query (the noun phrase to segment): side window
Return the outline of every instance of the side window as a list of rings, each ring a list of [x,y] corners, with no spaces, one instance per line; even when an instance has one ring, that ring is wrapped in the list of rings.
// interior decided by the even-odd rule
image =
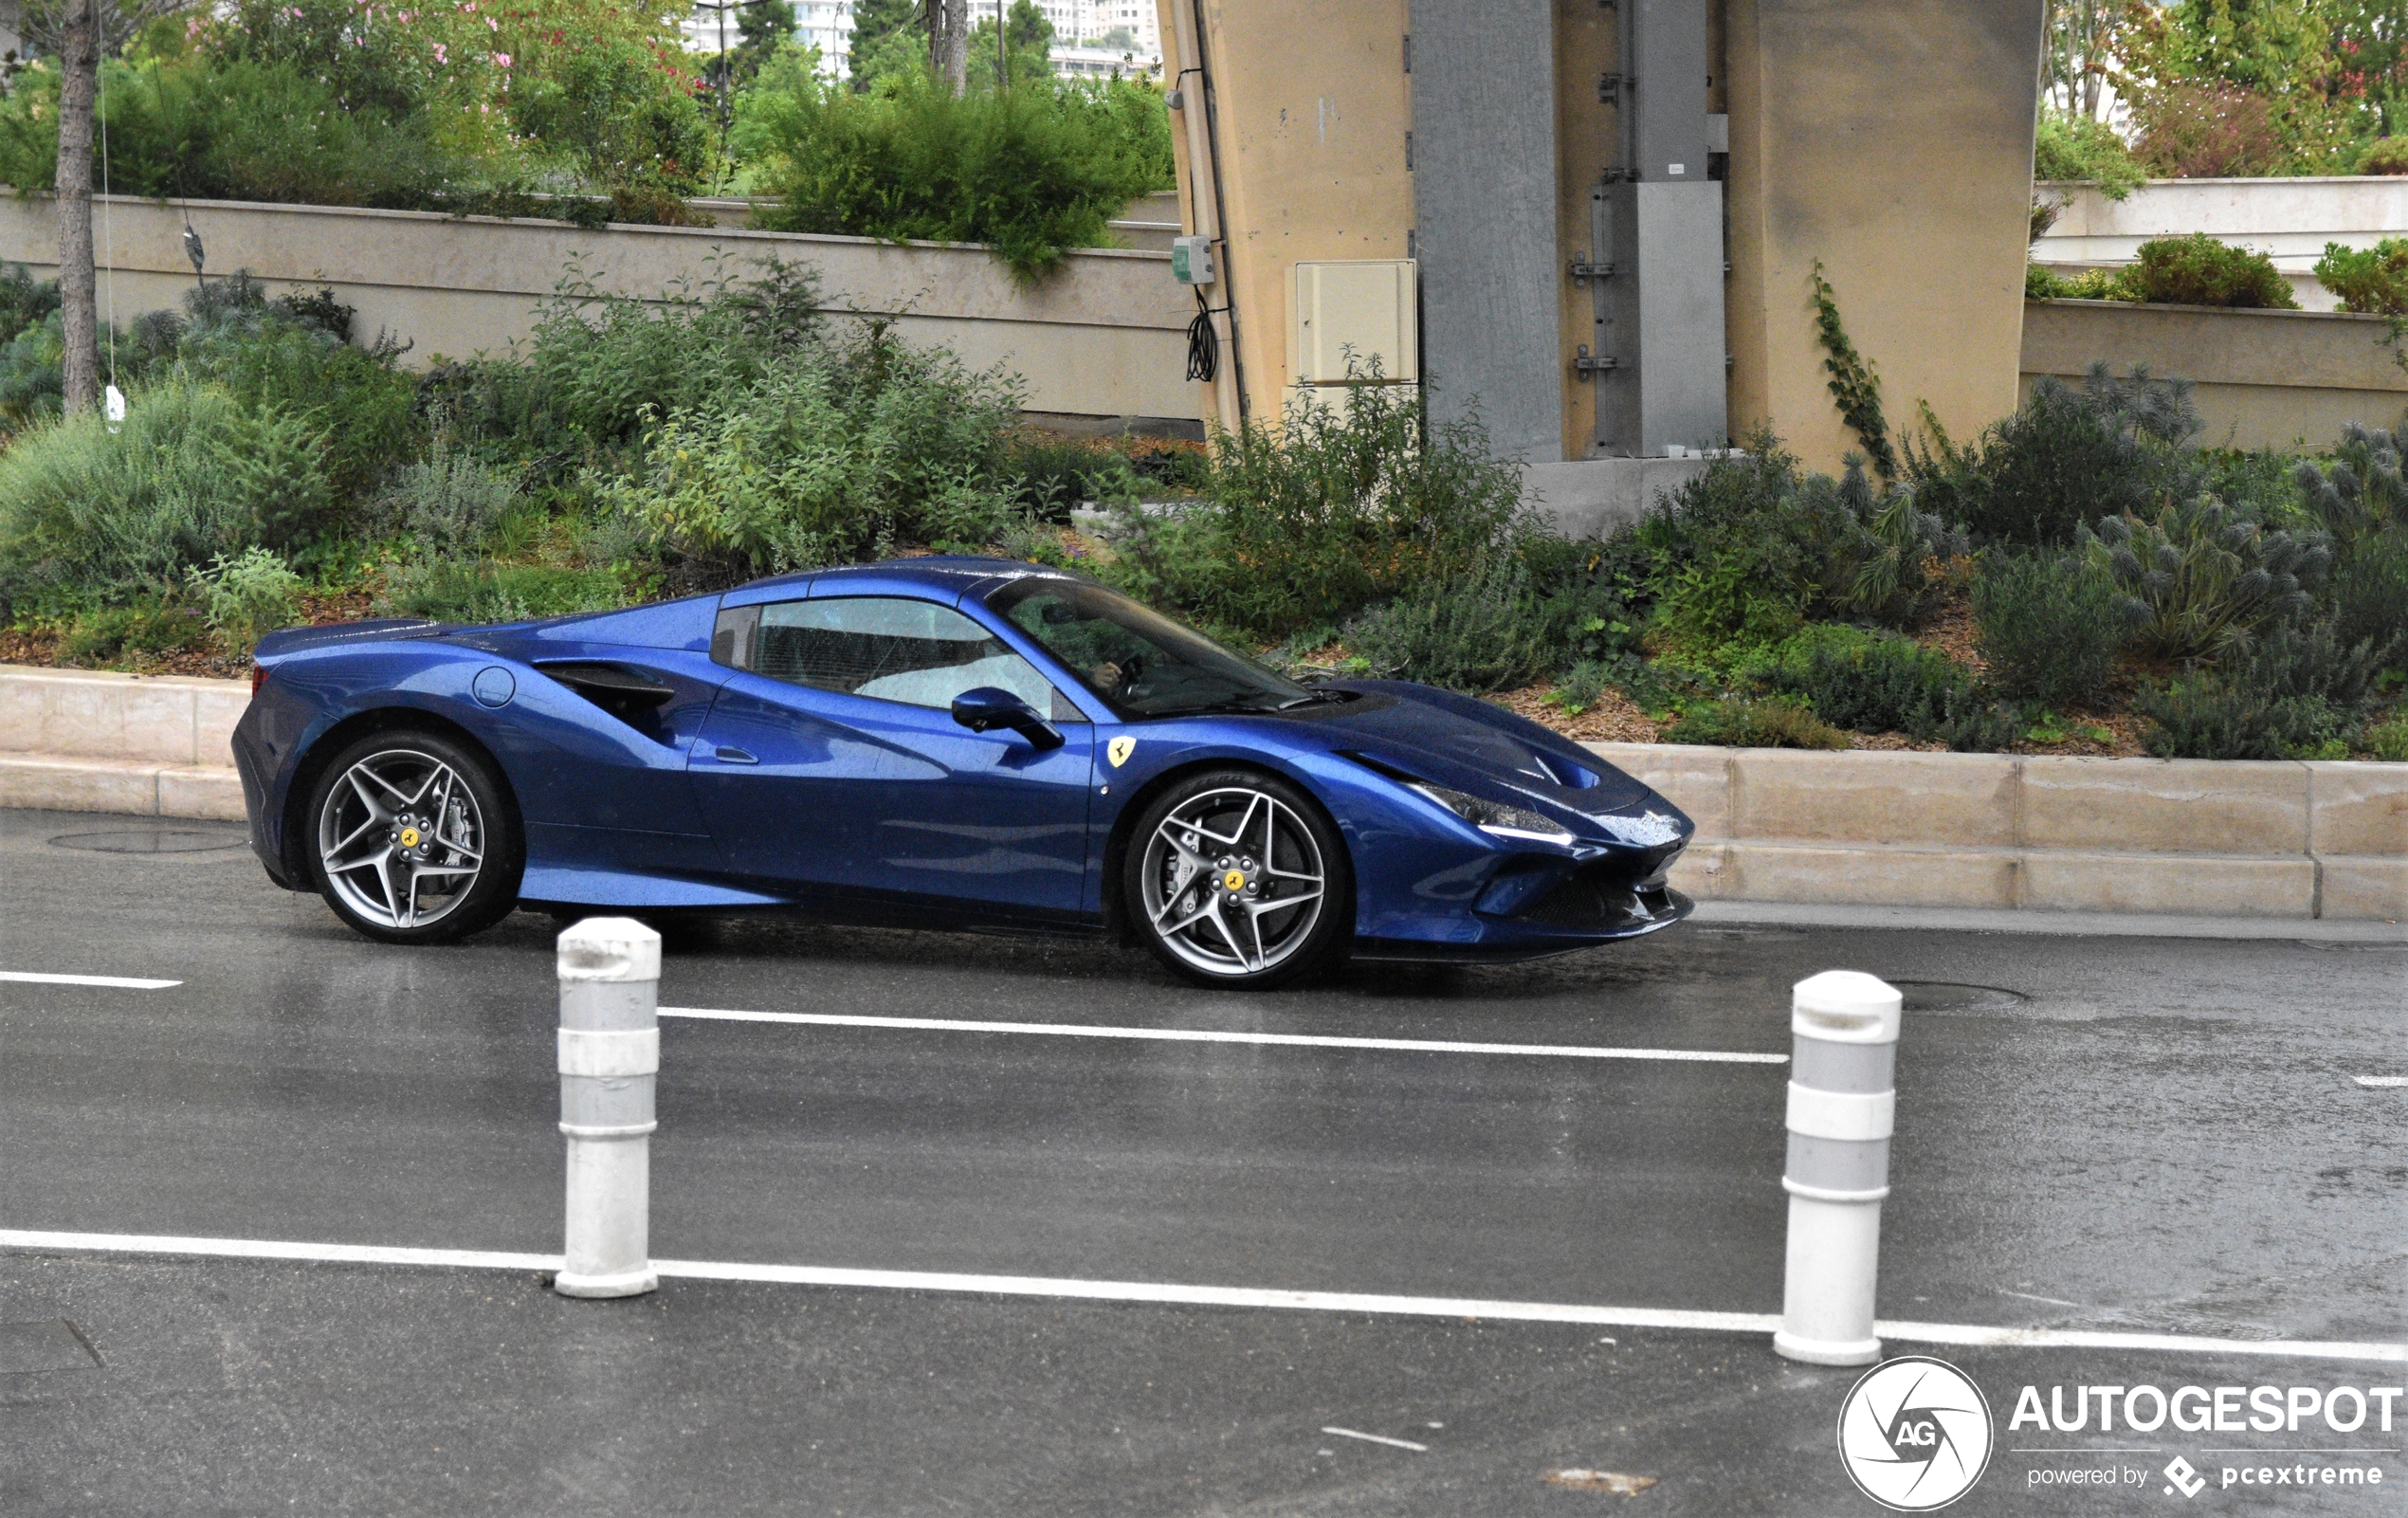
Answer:
[[[899,597],[839,597],[777,603],[761,607],[757,627],[752,631],[750,668],[759,675],[794,685],[940,709],[964,691],[987,686],[1010,690],[1042,712],[1061,713],[1067,706],[1041,672],[977,624],[949,607]]]

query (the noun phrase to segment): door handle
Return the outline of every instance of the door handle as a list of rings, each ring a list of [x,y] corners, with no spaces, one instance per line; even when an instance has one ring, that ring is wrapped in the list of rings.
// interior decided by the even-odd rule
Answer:
[[[738,764],[756,764],[759,762],[757,757],[740,748],[729,746],[718,746],[716,750],[716,758],[722,762]]]

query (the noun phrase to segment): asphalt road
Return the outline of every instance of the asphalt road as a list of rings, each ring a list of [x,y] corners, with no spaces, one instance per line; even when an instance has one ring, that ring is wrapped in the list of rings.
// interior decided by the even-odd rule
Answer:
[[[1868,1512],[1832,1451],[1849,1374],[1789,1365],[1755,1336],[674,1281],[643,1303],[568,1304],[517,1273],[19,1253],[0,1253],[0,1512],[1518,1513],[1604,1505],[1671,1513]],[[2271,1339],[2398,1341],[2408,1323],[2408,1088],[2362,1088],[2355,1076],[2408,1073],[2408,945],[1694,924],[1621,948],[1509,969],[1371,969],[1270,997],[1217,995],[1177,985],[1141,955],[1063,942],[889,933],[729,919],[671,924],[662,999],[680,1006],[1785,1053],[1787,986],[1820,968],[1870,970],[1909,991],[1880,1302],[1885,1318]],[[662,1257],[1761,1312],[1779,1309],[1781,1066],[1569,1059],[665,1020],[652,1238]],[[463,948],[398,952],[353,938],[317,900],[275,890],[228,827],[0,812],[0,970],[175,978],[164,991],[0,982],[0,1228],[553,1252],[559,1242],[551,921],[522,914]],[[2401,1367],[2136,1351],[1969,1349],[1941,1352],[1989,1387],[2002,1450],[1961,1511],[2091,1512],[2183,1498],[2031,1486],[2031,1472],[2089,1456],[2015,1454],[2004,1417],[2021,1383],[2397,1384]],[[2209,1490],[2198,1506],[2408,1512],[2404,1438],[2368,1429],[2389,1486],[2343,1493]],[[98,1360],[10,1373],[46,1325],[64,1321]],[[1546,1484],[1565,1466],[1659,1477],[1630,1498]],[[1328,1425],[1428,1445],[1421,1452],[1321,1433]],[[2166,1436],[2154,1463],[2199,1447],[2206,1436]],[[2104,1450],[2095,1431],[2043,1442]]]

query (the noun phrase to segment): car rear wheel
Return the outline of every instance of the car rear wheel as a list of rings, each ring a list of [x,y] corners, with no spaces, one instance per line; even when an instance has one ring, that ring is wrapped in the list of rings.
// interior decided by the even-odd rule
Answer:
[[[1343,842],[1319,807],[1293,784],[1266,773],[1237,770],[1197,774],[1173,786],[1148,805],[1132,836],[1124,871],[1123,899],[1132,927],[1166,966],[1199,985],[1267,989],[1341,960],[1353,939],[1351,872]]]
[[[430,732],[374,734],[347,747],[325,768],[311,794],[308,841],[313,881],[335,912],[362,935],[387,942],[422,943],[453,941],[488,927],[513,907],[523,862],[523,846],[502,781],[487,759],[458,742]]]

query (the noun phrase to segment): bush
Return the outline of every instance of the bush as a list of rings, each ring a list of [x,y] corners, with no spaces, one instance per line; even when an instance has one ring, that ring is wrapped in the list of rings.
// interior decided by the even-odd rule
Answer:
[[[279,555],[255,545],[236,556],[217,555],[208,569],[193,568],[187,576],[210,626],[235,650],[247,655],[266,633],[303,619],[298,599],[303,584]]]
[[[1023,509],[1049,522],[1066,522],[1083,503],[1115,504],[1139,499],[1141,479],[1127,455],[1104,443],[1021,430],[1010,435],[1004,446],[1001,467],[1014,482],[1015,499]]]
[[[2268,759],[2326,756],[2352,737],[2368,704],[2382,650],[2367,644],[2345,645],[2329,621],[2310,628],[2279,627],[2236,654],[2221,668],[2197,672],[2143,692],[2134,706],[2149,722],[2142,741],[2149,753],[2165,758]]]
[[[137,592],[163,593],[179,586],[190,569],[259,542],[266,525],[317,519],[323,493],[321,467],[309,432],[291,417],[248,412],[220,387],[173,380],[133,393],[121,431],[113,434],[97,410],[31,430],[0,455],[0,607],[18,608],[60,594],[116,601]]]
[[[2013,737],[2013,719],[1998,717],[1972,673],[1943,654],[1906,638],[1827,623],[1803,630],[1745,673],[1772,693],[1803,701],[1818,718],[1836,726],[1868,733],[1903,732],[1918,742],[1943,737],[1958,749],[1998,748]]]
[[[2202,475],[2199,460],[2187,442],[2200,428],[2187,381],[2157,381],[2139,366],[2124,380],[2098,363],[2076,389],[2044,375],[2016,412],[1991,427],[1978,443],[1959,448],[1936,431],[1930,449],[1909,448],[1907,476],[1922,509],[1970,531],[1977,541],[2060,547],[2070,544],[2080,525],[2105,517],[2144,511],[2162,499],[2193,495]]]
[[[770,229],[988,244],[1023,282],[1050,273],[1071,248],[1110,245],[1108,223],[1135,197],[1172,182],[1168,122],[1158,93],[1140,82],[1030,82],[1026,87],[957,97],[918,71],[894,80],[892,88],[863,96],[817,74],[809,56],[789,50],[771,62],[742,101],[734,140],[756,169],[757,186],[779,202],[756,209],[755,224]]]
[[[2378,760],[2408,763],[2408,714],[2396,716],[2380,725],[2370,727],[2364,734],[2365,745]]]
[[[2148,302],[2236,308],[2300,309],[2289,284],[2266,254],[2225,244],[2201,232],[2143,242],[2137,250],[2137,262],[2123,271],[2122,281],[2134,300]]]
[[[1972,602],[1978,643],[1991,679],[2005,696],[2054,707],[2089,706],[2101,697],[2130,627],[2125,600],[2107,576],[2078,558],[2065,555],[2015,553],[1995,549],[1982,555],[1972,584]]]
[[[1377,676],[1408,678],[1476,695],[1525,685],[1547,673],[1557,652],[1537,631],[1527,571],[1514,559],[1501,556],[1451,584],[1428,584],[1416,594],[1363,613],[1345,628],[1345,640]]]
[[[210,629],[202,612],[147,597],[124,606],[102,608],[77,615],[64,630],[59,643],[59,656],[70,666],[91,665],[139,652],[173,652],[191,649],[206,641]]]
[[[648,411],[660,415],[702,412],[728,403],[761,380],[775,361],[811,347],[819,331],[816,275],[771,258],[744,278],[727,272],[700,290],[676,290],[658,302],[607,293],[574,261],[537,317],[524,376],[487,369],[456,371],[438,381],[470,392],[453,399],[465,430],[481,417],[558,452],[609,457],[637,437]]]
[[[2144,651],[2167,658],[2195,659],[2223,653],[2271,623],[2306,616],[2332,561],[2332,547],[2325,535],[2266,531],[2256,523],[2235,520],[2221,502],[2203,496],[2187,502],[2171,502],[2142,518],[2111,518],[2081,532],[2078,542],[2085,558],[2137,605],[2127,613],[2135,628],[2133,643]]]
[[[2408,140],[2386,136],[2375,139],[2365,147],[2353,172],[2362,175],[2394,175],[2408,174]]]
[[[1661,741],[1746,747],[1781,747],[1832,750],[1848,748],[1847,737],[1794,700],[1773,697],[1760,699],[1724,698],[1687,708],[1674,723],[1659,732]]]
[[[428,557],[391,572],[376,604],[377,613],[415,616],[464,624],[502,623],[617,608],[628,600],[616,576],[607,569],[505,563]]]
[[[2147,179],[2147,173],[2112,127],[2088,116],[2070,116],[2045,109],[2040,113],[2035,133],[2034,178],[2040,181],[2093,183],[2107,200],[2121,201]]]
[[[2392,668],[2408,668],[2408,525],[2358,539],[2342,548],[2328,580],[2332,613],[2340,636],[2348,643],[2367,642],[2379,647],[2390,646]]]
[[[1359,386],[1342,411],[1309,398],[1293,405],[1281,430],[1250,423],[1215,436],[1204,499],[1193,506],[1159,515],[1123,506],[1113,529],[1120,554],[1107,576],[1140,598],[1171,604],[1207,622],[1275,640],[1307,628],[1334,627],[1369,605],[1462,579],[1489,558],[1507,552],[1529,529],[1518,468],[1496,456],[1476,418],[1426,430],[1419,396],[1409,387]]]
[[[2337,243],[2328,243],[2312,271],[2320,283],[2339,299],[2339,309],[2348,312],[2392,316],[2408,315],[2408,239],[2384,238],[2368,249],[2353,249]],[[2408,162],[2404,162],[2399,173],[2408,173]]]
[[[2251,177],[2283,173],[2290,156],[2266,97],[2230,83],[2177,82],[2143,94],[2136,113],[2143,126],[2133,155],[2153,176],[2168,178],[2207,177]]]
[[[646,438],[640,468],[611,489],[609,499],[653,544],[685,565],[697,585],[883,554],[903,541],[984,545],[1015,517],[1010,485],[997,469],[997,438],[1017,409],[1017,395],[997,374],[974,374],[942,350],[908,350],[882,332],[842,350],[812,347],[775,360],[755,385],[718,402],[671,412]]]
[[[2398,443],[2393,433],[2346,423],[2330,466],[2321,469],[2313,460],[2299,459],[2291,474],[2302,508],[2319,524],[2343,544],[2391,529],[2408,529],[2408,481],[2403,480]]]

